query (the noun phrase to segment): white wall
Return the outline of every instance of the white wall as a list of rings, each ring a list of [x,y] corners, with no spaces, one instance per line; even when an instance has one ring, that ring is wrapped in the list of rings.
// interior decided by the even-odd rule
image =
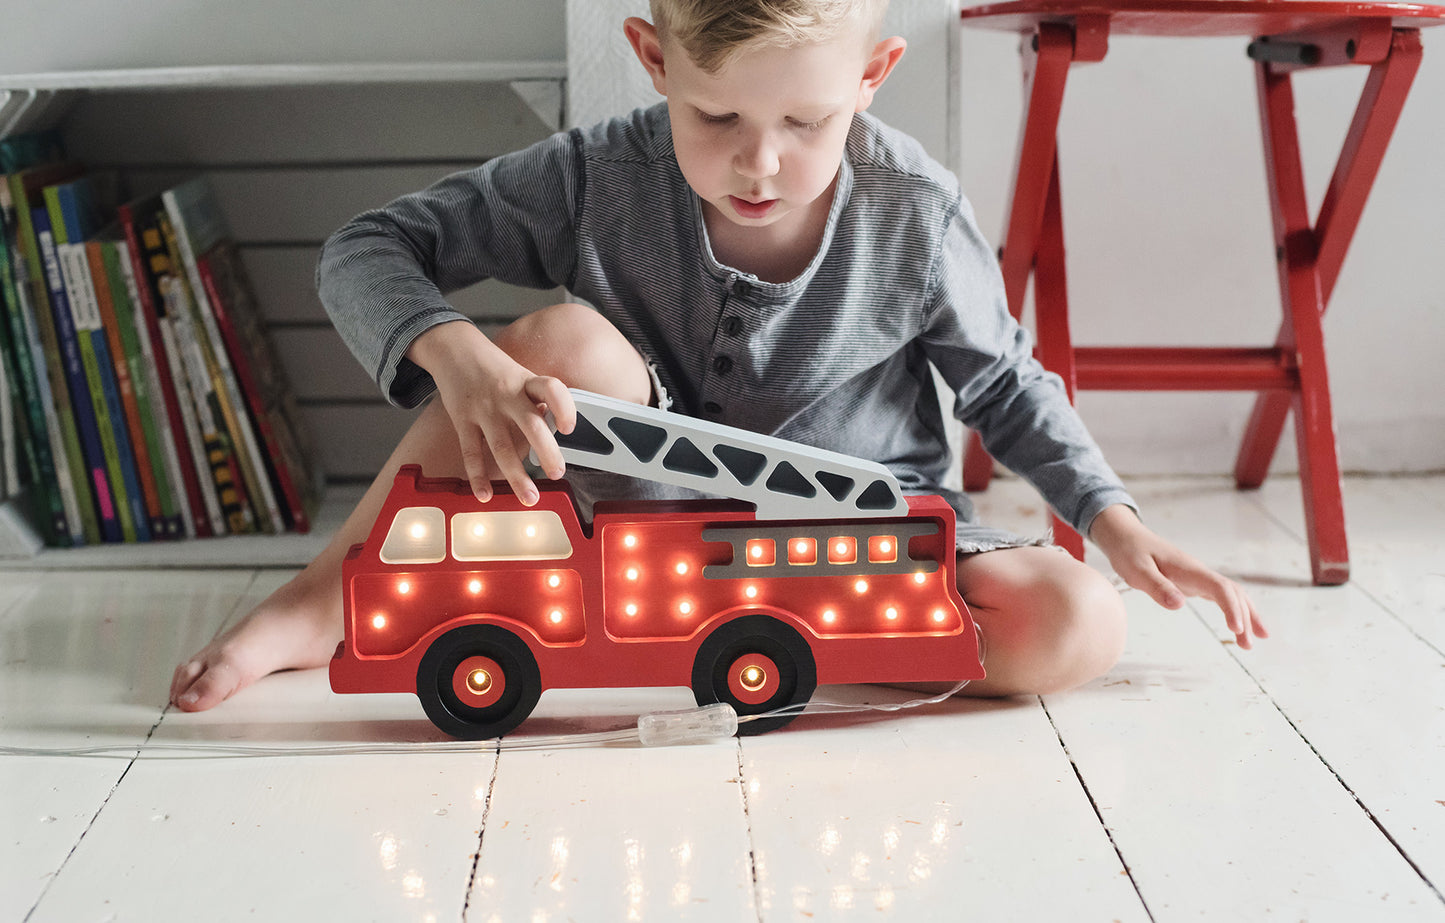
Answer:
[[[1070,280],[1077,343],[1268,344],[1278,321],[1278,307],[1251,71],[1240,40],[1155,40],[1116,38],[1106,61],[1073,70],[1060,133]],[[0,69],[8,73],[178,64],[509,59],[569,59],[572,116],[582,122],[653,98],[621,37],[621,16],[646,9],[644,0],[336,0],[216,4],[170,0],[121,5],[102,0],[0,0]],[[1437,356],[1445,341],[1445,190],[1438,151],[1445,150],[1445,32],[1425,30],[1426,58],[1337,287],[1326,325],[1343,462],[1347,469],[1392,471],[1445,468],[1445,405]],[[998,237],[1016,136],[1020,94],[1013,37],[958,28],[953,7],[943,0],[894,0],[888,26],[909,39],[911,50],[875,105],[877,114],[920,137],[939,159],[956,165],[986,233]],[[1080,408],[1117,467],[1126,472],[1228,471],[1250,402],[1243,394],[1083,394]],[[1313,202],[1318,202],[1364,74],[1355,68],[1303,75],[1295,81]],[[947,130],[951,112],[956,112],[957,137]],[[1286,449],[1276,470],[1293,465]]]

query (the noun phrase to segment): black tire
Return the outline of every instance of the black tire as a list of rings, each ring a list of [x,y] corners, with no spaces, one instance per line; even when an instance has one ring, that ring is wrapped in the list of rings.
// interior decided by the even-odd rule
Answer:
[[[506,629],[489,625],[471,625],[449,631],[433,643],[421,660],[417,676],[417,694],[428,717],[442,732],[459,739],[476,740],[500,737],[517,727],[534,709],[542,692],[540,672],[535,659],[525,642]],[[480,707],[464,701],[454,688],[454,680],[463,663],[474,658],[488,658],[499,670],[502,689],[496,700]],[[488,675],[488,685],[494,680]]]
[[[761,714],[786,705],[801,705],[809,700],[817,686],[816,665],[809,645],[796,630],[772,617],[760,614],[741,617],[725,624],[712,633],[699,647],[692,674],[692,690],[699,705],[727,702],[740,716]],[[776,686],[763,701],[742,701],[730,687],[730,674],[734,666],[751,654],[759,654],[771,660],[777,671]],[[790,722],[797,715],[789,714],[739,723],[739,735],[755,735],[779,728]]]

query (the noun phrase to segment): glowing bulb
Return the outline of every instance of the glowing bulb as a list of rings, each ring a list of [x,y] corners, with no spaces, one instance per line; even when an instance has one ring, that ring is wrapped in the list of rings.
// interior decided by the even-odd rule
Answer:
[[[829,609],[824,611],[822,616],[825,623],[831,624],[835,622],[837,617],[836,611],[832,609]]]
[[[848,550],[848,546],[846,542],[840,541],[834,545],[835,553],[836,555],[841,556],[847,554]]]
[[[397,588],[398,593],[405,595],[409,593],[411,589],[410,583],[406,580],[398,581]]]
[[[480,580],[476,579],[472,579],[468,584],[468,590],[473,594],[479,594],[482,589],[482,584]]]
[[[485,525],[478,523],[472,527],[472,534],[476,537],[482,537],[485,533]]]
[[[758,593],[757,587],[753,585],[748,585],[744,590],[745,596],[750,599],[756,598]]]
[[[421,539],[425,537],[427,533],[426,525],[419,523],[417,523],[411,526],[410,532],[411,536],[416,539]]]
[[[767,674],[761,667],[754,665],[748,665],[742,672],[739,678],[742,686],[749,691],[754,692],[760,689],[766,684]]]
[[[859,579],[855,582],[854,589],[858,594],[866,593],[868,589],[868,584],[866,580]]]
[[[675,568],[676,572],[680,575],[684,575],[688,573],[689,567],[686,562],[678,562]]]
[[[637,568],[631,567],[626,570],[625,575],[628,580],[637,580],[639,576],[639,572]]]
[[[552,574],[547,579],[547,584],[549,587],[554,589],[559,587],[561,583],[561,577],[556,574]]]
[[[885,611],[885,616],[890,620],[896,620],[898,617],[898,610],[894,607],[888,607]]]
[[[944,610],[940,608],[941,609],[935,609],[932,615],[933,621],[940,623],[944,622],[946,619],[946,614]]]
[[[764,551],[761,545],[753,544],[749,551],[750,557],[757,559],[762,557]]]
[[[469,690],[473,693],[478,695],[482,695],[488,692],[492,685],[492,679],[489,673],[483,669],[475,669],[467,676],[466,683]]]
[[[628,534],[624,536],[623,541],[624,547],[629,548],[634,548],[637,544],[637,537],[633,534]]]
[[[808,544],[804,541],[800,540],[795,543],[794,548],[795,552],[800,555],[807,553],[808,549]]]
[[[625,614],[629,616],[634,616],[638,613],[638,608],[636,604],[630,603],[624,607]]]
[[[374,628],[379,630],[385,628],[387,621],[385,614],[378,613],[372,618],[372,625]]]
[[[692,605],[689,601],[683,600],[678,605],[678,611],[684,615],[690,614],[692,610]]]
[[[926,581],[926,575],[922,572],[916,572],[913,579],[915,583],[921,585]]]
[[[534,538],[537,534],[537,530],[535,525],[527,525],[524,531],[525,536],[529,538]]]
[[[549,617],[552,623],[558,624],[562,621],[564,616],[562,611],[559,609],[554,609],[549,613]]]
[[[879,549],[881,553],[886,554],[890,553],[892,550],[891,542],[884,540],[879,543]]]

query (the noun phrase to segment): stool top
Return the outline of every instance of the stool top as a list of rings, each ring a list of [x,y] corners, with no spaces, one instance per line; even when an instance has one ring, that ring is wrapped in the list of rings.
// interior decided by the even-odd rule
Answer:
[[[1445,23],[1445,7],[1393,2],[1340,2],[1336,0],[1013,0],[962,9],[963,24],[1002,31],[1031,32],[1041,23],[1066,22],[1082,17],[1107,18],[1109,33],[1154,36],[1243,36],[1276,35],[1367,20],[1389,19],[1394,27],[1415,28]]]

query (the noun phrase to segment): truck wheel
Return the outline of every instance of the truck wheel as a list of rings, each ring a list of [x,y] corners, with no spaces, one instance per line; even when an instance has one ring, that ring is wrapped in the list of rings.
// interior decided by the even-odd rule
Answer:
[[[428,717],[442,732],[459,739],[476,740],[499,737],[514,729],[531,713],[542,693],[540,671],[528,646],[513,633],[497,626],[475,625],[453,629],[435,641],[420,661],[417,678],[417,694]]]
[[[786,705],[802,705],[808,701],[817,685],[816,666],[810,647],[797,631],[774,618],[763,615],[750,615],[726,623],[711,634],[699,647],[692,674],[692,690],[699,705],[727,702],[740,716],[761,714]],[[755,735],[784,726],[797,715],[788,714],[739,723],[738,735]]]

